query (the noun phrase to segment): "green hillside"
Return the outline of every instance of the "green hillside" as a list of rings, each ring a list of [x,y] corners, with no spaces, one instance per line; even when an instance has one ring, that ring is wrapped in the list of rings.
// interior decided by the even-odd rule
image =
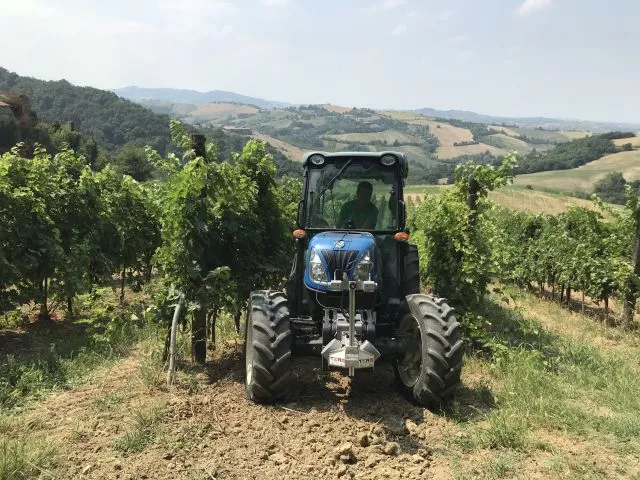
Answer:
[[[591,192],[595,183],[611,172],[621,172],[627,181],[640,180],[640,150],[634,150],[607,155],[601,158],[574,169],[547,171],[517,176],[514,182],[516,186],[522,187],[529,185],[535,189],[541,189],[570,194],[578,192]]]
[[[150,145],[162,152],[167,148],[169,137],[169,116],[156,114],[133,102],[120,98],[116,94],[95,88],[74,86],[65,80],[55,81],[44,81],[28,77],[23,77],[0,67],[0,93],[12,91],[27,95],[31,102],[31,106],[37,113],[40,119],[49,123],[73,123],[76,130],[91,137],[103,147],[112,151],[130,142],[140,146]]]

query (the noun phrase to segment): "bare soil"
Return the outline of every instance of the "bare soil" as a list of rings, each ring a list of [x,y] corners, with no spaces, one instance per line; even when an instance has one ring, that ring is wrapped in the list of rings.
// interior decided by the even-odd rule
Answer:
[[[140,479],[207,478],[214,479],[327,478],[397,479],[455,478],[447,460],[434,454],[442,444],[449,421],[445,416],[414,406],[396,392],[393,382],[393,373],[390,365],[383,365],[372,373],[360,373],[352,380],[340,371],[321,373],[319,357],[298,358],[295,364],[295,380],[289,402],[273,406],[254,405],[245,399],[240,345],[232,344],[218,348],[215,359],[195,374],[196,386],[183,371],[176,387],[145,387],[139,377],[141,357],[137,355],[124,360],[97,376],[90,384],[47,398],[24,417],[31,425],[39,425],[42,435],[58,446],[59,462],[52,476],[56,478],[119,479]],[[133,425],[135,412],[153,406],[164,408],[158,434],[140,453],[124,454],[115,448],[116,443]],[[123,402],[106,409],[99,407],[101,399],[119,395]]]

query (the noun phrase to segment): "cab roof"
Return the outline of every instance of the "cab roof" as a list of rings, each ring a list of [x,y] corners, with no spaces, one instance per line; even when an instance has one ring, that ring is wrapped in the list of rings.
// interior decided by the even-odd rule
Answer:
[[[316,167],[310,163],[309,158],[313,155],[320,154],[328,160],[342,158],[352,158],[356,159],[360,158],[365,159],[373,159],[380,160],[385,155],[391,154],[397,158],[398,165],[401,168],[403,177],[406,178],[408,173],[408,163],[405,153],[394,151],[370,152],[347,152],[349,151],[337,152],[312,151],[304,154],[303,159],[303,168]]]

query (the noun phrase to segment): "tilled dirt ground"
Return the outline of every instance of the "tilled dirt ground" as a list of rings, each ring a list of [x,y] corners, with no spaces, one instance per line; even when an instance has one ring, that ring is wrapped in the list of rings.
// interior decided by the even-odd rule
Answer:
[[[159,381],[157,387],[147,388],[140,378],[140,365],[146,360],[139,354],[121,361],[86,385],[72,391],[62,392],[43,401],[26,416],[32,425],[38,425],[43,436],[58,446],[58,464],[50,474],[54,478],[120,479],[288,479],[329,478],[390,479],[455,478],[448,460],[437,454],[444,441],[445,429],[453,423],[444,416],[412,405],[396,391],[391,365],[382,364],[372,373],[359,372],[353,380],[339,371],[321,373],[320,359],[315,357],[297,358],[295,362],[295,379],[288,402],[272,406],[260,406],[248,402],[244,395],[241,346],[232,344],[220,347],[207,367],[194,373],[180,372],[177,386],[168,389]],[[142,449],[136,453],[124,453],[115,446],[135,427],[136,415],[154,409],[159,413]],[[463,387],[462,394],[471,392]]]

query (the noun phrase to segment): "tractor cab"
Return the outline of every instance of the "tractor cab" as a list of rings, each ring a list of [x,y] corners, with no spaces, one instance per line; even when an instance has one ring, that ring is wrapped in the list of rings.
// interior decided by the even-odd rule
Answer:
[[[378,303],[386,311],[388,304],[399,304],[402,294],[417,293],[419,286],[414,284],[411,292],[404,292],[398,281],[404,277],[404,262],[398,263],[398,259],[404,260],[408,253],[407,234],[405,230],[405,208],[402,191],[407,172],[407,163],[404,154],[395,152],[372,153],[366,152],[348,153],[311,153],[305,156],[303,196],[298,209],[298,229],[293,236],[298,236],[296,248],[298,256],[288,287],[297,291],[292,295],[300,301],[291,307],[294,314],[317,317],[322,314],[322,304],[337,305],[346,301],[342,291],[337,288],[335,281],[349,280],[369,283],[356,290],[357,305],[364,304],[371,308]]]
[[[351,377],[357,370],[372,368],[381,357],[392,361],[400,384],[413,400],[424,405],[433,405],[450,396],[459,379],[462,353],[459,328],[451,309],[443,300],[431,295],[420,295],[418,247],[409,243],[403,189],[408,170],[405,154],[397,152],[313,152],[305,155],[303,161],[303,194],[298,206],[297,228],[293,233],[295,252],[291,271],[284,292],[254,291],[249,301],[246,339],[247,396],[254,401],[271,402],[283,396],[286,389],[291,354],[316,354],[321,356],[324,368],[332,367],[346,369]]]

